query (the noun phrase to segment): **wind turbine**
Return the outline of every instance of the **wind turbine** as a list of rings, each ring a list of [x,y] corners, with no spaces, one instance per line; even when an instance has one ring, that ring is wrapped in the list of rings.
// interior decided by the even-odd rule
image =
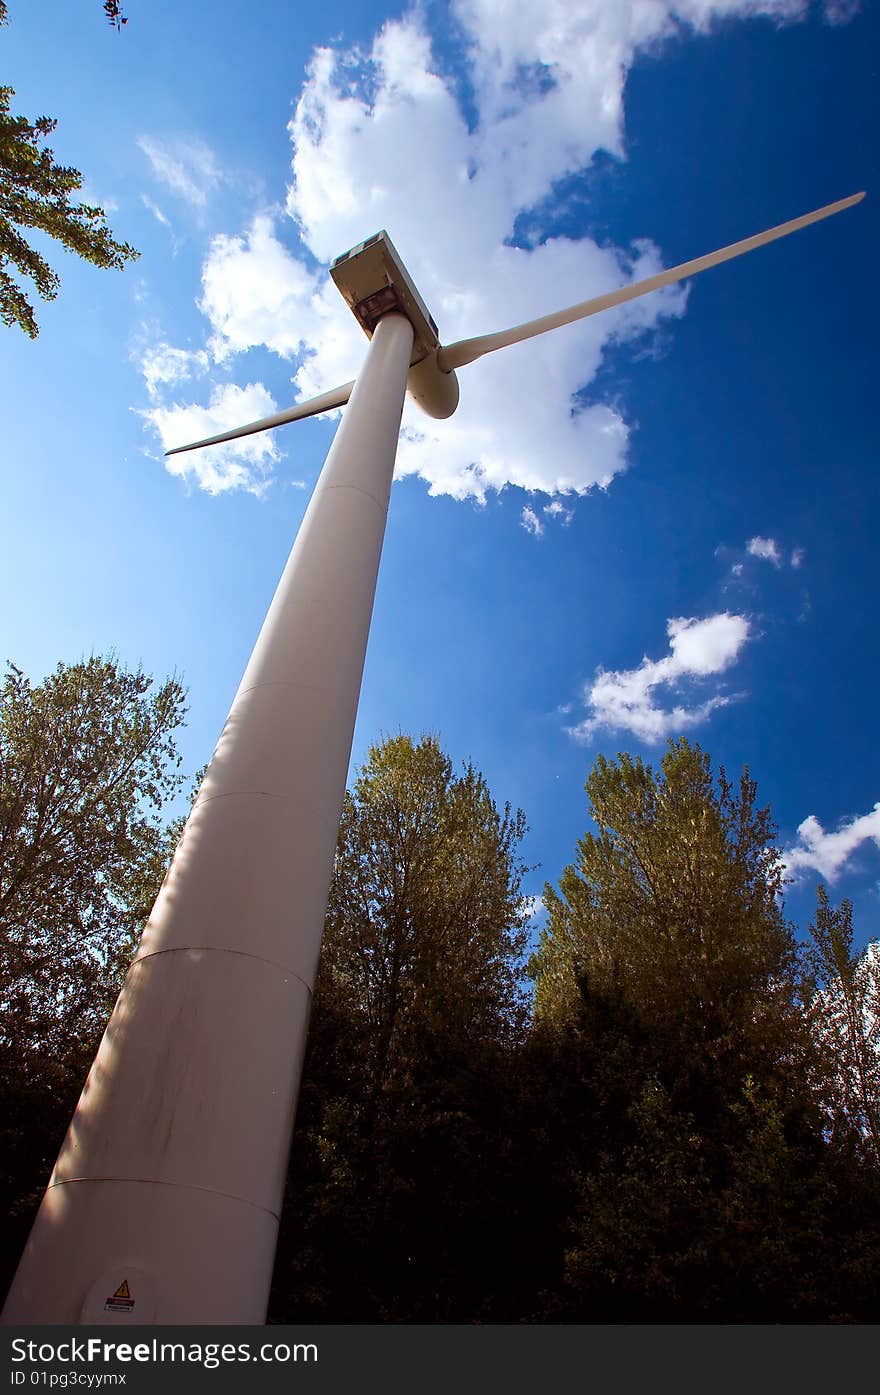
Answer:
[[[451,416],[460,398],[455,371],[489,353],[588,317],[729,260],[852,206],[865,196],[860,193],[657,275],[510,329],[442,346],[434,323],[386,233],[378,233],[333,262],[329,271],[371,341],[357,380],[280,413],[177,449],[203,448],[348,404],[210,764],[93,1064],[3,1311],[5,1323],[262,1323],[265,1318],[293,1119],[405,392],[434,418]]]

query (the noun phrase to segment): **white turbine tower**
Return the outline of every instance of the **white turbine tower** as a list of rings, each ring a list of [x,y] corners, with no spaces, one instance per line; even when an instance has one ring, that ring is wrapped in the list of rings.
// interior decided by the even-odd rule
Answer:
[[[95,1059],[3,1311],[6,1323],[263,1323],[265,1316],[312,989],[318,958],[405,391],[435,418],[451,416],[460,395],[454,371],[488,353],[579,320],[719,264],[854,205],[861,193],[634,284],[502,332],[440,346],[437,330],[385,232],[376,235],[332,263],[331,274],[371,340],[359,378],[289,410],[180,449],[209,445],[348,405],[181,839]]]

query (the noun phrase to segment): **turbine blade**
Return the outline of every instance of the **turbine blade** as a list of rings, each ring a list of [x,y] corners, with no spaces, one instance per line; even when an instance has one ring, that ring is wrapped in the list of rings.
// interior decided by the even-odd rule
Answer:
[[[448,372],[464,366],[484,355],[577,321],[641,296],[717,265],[849,208],[864,198],[864,191],[851,196],[713,252],[619,289],[503,331],[458,341],[438,351],[438,364],[442,371]]]
[[[270,429],[286,423],[310,417],[344,405],[349,401],[354,387],[354,380],[279,413],[204,439],[165,451],[166,456],[216,444]]]

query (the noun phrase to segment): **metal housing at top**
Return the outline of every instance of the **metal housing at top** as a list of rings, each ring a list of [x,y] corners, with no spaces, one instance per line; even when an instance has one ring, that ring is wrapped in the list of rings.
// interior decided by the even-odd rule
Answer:
[[[435,352],[439,346],[438,330],[391,240],[386,231],[382,230],[334,259],[330,267],[330,275],[367,335],[371,338],[377,322],[385,314],[396,310],[404,314],[413,326],[414,336],[411,364],[416,364]]]

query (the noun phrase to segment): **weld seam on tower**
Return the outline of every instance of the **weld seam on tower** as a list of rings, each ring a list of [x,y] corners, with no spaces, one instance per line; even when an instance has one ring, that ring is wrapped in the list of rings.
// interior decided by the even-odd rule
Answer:
[[[226,947],[194,944],[182,946],[174,946],[162,949],[151,950],[133,959],[130,967],[143,963],[148,959],[162,955],[197,951],[201,953],[230,954],[264,963],[296,979],[304,986],[310,997],[314,996],[313,991],[305,980],[293,969],[274,960],[242,950],[238,950]]]
[[[346,483],[342,484],[332,484],[323,486],[315,489],[315,495],[318,496],[329,493],[335,490],[348,490],[359,493],[370,500],[377,506],[384,517],[387,514],[388,508],[387,504],[383,504],[378,500],[368,491],[356,485]]]
[[[306,689],[313,692],[320,693],[328,690],[325,686],[298,679],[281,679],[259,680],[237,690],[236,699],[243,697],[247,693],[265,687],[287,687],[297,689]],[[220,796],[207,796],[211,798]],[[290,797],[285,795],[280,797]]]
[[[127,1185],[132,1184],[162,1187],[175,1190],[200,1192],[244,1204],[268,1215],[280,1222],[280,1213],[242,1196],[232,1193],[195,1185],[147,1178],[119,1176],[83,1176],[50,1181],[46,1190],[82,1183],[99,1183],[106,1182]]]
[[[214,801],[233,798],[265,798],[288,802],[295,796],[286,795],[260,789],[245,789],[220,792],[202,797],[197,797],[192,806],[192,811]],[[318,811],[314,806],[303,801],[298,801],[299,808],[318,817]],[[323,691],[319,688],[312,691],[319,692]]]

